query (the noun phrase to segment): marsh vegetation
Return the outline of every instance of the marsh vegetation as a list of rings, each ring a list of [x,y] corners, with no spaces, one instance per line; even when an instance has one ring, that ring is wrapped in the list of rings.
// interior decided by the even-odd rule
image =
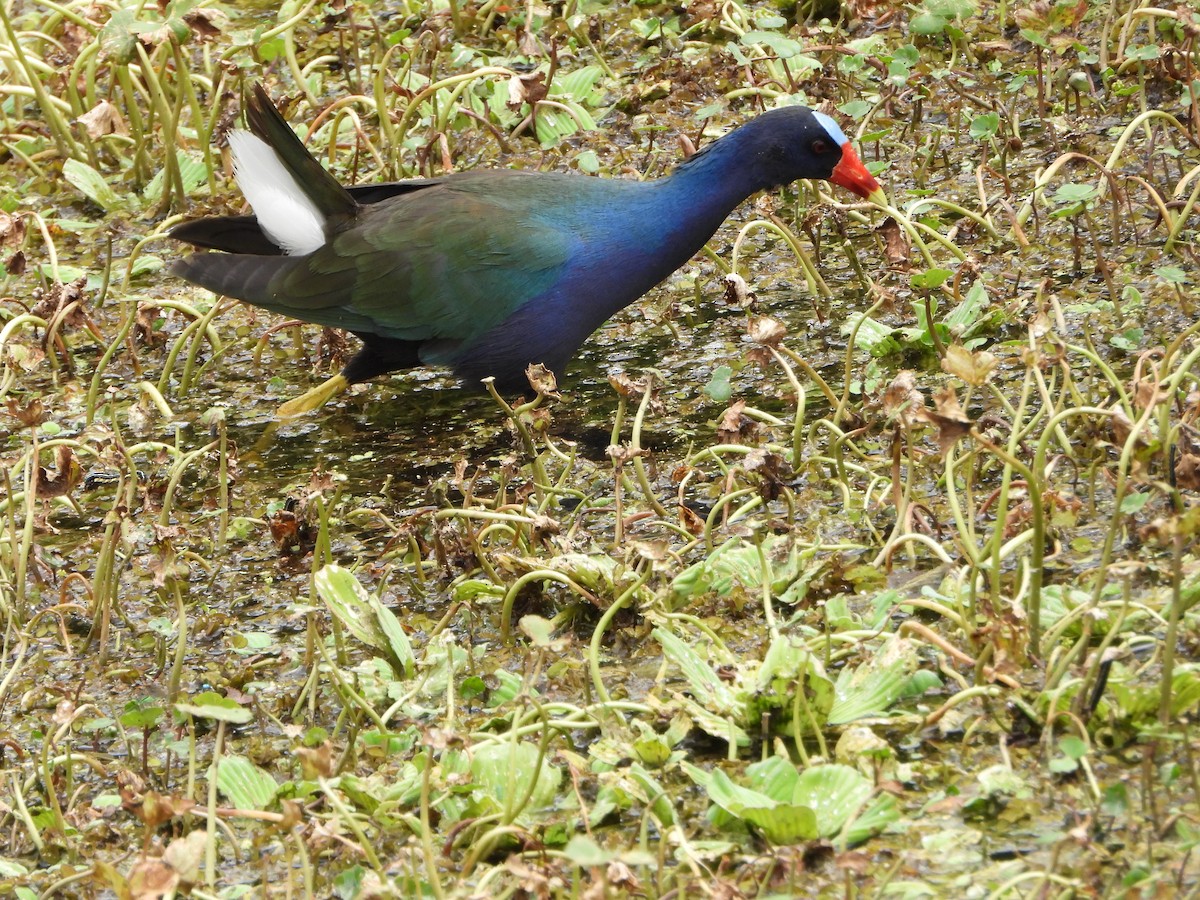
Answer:
[[[1191,726],[1200,698],[1197,613],[1200,462],[1196,240],[1200,191],[1200,15],[1190,4],[1089,0],[981,5],[962,0],[736,3],[299,3],[248,11],[206,4],[29,0],[0,8],[0,262],[0,510],[0,886],[20,897],[195,897],[1180,896],[1197,891],[1200,773]],[[275,318],[168,278],[174,223],[241,208],[221,143],[249,82],[261,79],[303,139],[345,184],[489,166],[536,168],[601,177],[656,177],[728,127],[780,102],[827,104],[890,194],[886,210],[804,182],[743,206],[694,261],[595,335],[566,378],[533,400],[464,392],[436,369],[369,384],[306,418],[279,424],[274,409],[338,368],[352,349],[343,336]]]

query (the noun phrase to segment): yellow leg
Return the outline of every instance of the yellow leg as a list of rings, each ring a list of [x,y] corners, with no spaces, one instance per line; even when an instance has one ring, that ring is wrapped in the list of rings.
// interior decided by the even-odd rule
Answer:
[[[314,410],[318,409],[335,396],[345,391],[350,386],[344,375],[338,374],[328,379],[320,385],[280,406],[276,413],[279,418],[293,418]]]

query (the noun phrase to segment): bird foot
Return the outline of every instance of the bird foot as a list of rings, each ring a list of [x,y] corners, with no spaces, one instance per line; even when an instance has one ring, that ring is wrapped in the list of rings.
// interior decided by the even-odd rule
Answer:
[[[318,409],[335,396],[349,388],[349,383],[343,375],[338,374],[300,396],[285,403],[278,408],[276,414],[278,418],[284,419],[293,418]]]

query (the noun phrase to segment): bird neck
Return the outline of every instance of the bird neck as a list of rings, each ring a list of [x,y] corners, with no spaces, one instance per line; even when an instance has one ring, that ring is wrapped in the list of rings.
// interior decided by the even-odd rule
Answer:
[[[648,217],[633,227],[644,232],[648,247],[658,244],[658,249],[677,259],[676,265],[681,265],[704,245],[736,207],[753,194],[771,184],[763,179],[752,147],[749,154],[744,153],[739,130],[713,143],[681,164],[670,174],[653,182],[646,196]]]
[[[670,174],[654,182],[657,206],[663,212],[655,226],[671,236],[670,243],[678,243],[685,260],[700,249],[735,208],[752,195],[773,185],[773,180],[765,176],[761,149],[755,138],[752,123],[717,140],[683,162]]]
[[[760,117],[721,137],[682,162],[665,180],[678,189],[693,194],[701,194],[715,204],[724,205],[727,213],[755,192],[781,184],[784,180],[771,177],[764,139],[768,136],[764,120],[770,117]]]

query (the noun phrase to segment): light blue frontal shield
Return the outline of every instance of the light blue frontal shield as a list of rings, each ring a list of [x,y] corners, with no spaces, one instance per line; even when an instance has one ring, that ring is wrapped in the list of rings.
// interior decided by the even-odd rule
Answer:
[[[848,143],[848,139],[836,122],[829,116],[823,113],[817,111],[813,111],[813,115],[833,139],[837,142],[839,146],[844,146]]]

